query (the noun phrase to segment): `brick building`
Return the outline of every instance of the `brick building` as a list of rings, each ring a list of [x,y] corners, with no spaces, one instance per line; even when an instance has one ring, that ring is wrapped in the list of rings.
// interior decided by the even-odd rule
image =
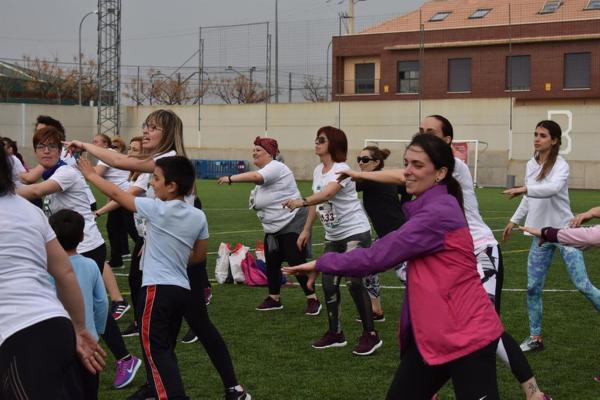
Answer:
[[[527,100],[574,99],[600,99],[600,0],[430,0],[418,9],[352,35],[333,37],[333,78],[332,93],[335,100],[391,100],[489,98],[510,97]]]

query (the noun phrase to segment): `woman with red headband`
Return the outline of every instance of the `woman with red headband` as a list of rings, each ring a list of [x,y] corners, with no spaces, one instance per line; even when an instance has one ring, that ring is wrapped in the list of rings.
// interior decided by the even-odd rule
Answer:
[[[279,151],[277,140],[270,138],[262,137],[256,137],[252,153],[253,163],[259,170],[223,177],[218,180],[218,184],[228,184],[245,182],[250,183],[255,183],[256,187],[250,192],[250,207],[255,210],[265,232],[264,240],[268,287],[268,295],[264,301],[255,308],[259,311],[279,310],[283,308],[280,297],[281,277],[281,265],[286,260],[290,266],[306,263],[306,246],[301,247],[297,246],[297,240],[304,227],[308,213],[306,208],[297,209],[291,212],[281,206],[286,199],[301,197],[292,171],[284,164],[276,160]],[[307,287],[307,278],[299,275],[298,280],[307,298],[305,314],[313,316],[318,315],[321,310],[321,305],[314,291]]]

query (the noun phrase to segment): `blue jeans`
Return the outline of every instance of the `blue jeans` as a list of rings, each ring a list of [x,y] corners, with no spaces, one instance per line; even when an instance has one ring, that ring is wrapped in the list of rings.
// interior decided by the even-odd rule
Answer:
[[[552,259],[555,249],[558,249],[567,269],[570,279],[577,289],[590,301],[597,311],[600,311],[600,290],[592,285],[588,277],[583,257],[582,251],[572,247],[566,246],[556,243],[545,243],[541,246],[538,245],[539,239],[533,238],[528,257],[528,274],[527,297],[528,312],[531,336],[541,336],[542,305],[542,301],[541,297],[545,281]]]

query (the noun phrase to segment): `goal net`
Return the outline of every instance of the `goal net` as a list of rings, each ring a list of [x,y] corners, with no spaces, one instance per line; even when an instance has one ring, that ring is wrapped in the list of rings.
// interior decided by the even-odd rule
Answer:
[[[480,153],[487,147],[487,143],[479,140],[464,140],[454,139],[452,144],[454,155],[465,162],[469,167],[473,180],[473,185],[478,188],[478,161]],[[364,139],[364,146],[376,145],[380,148],[387,148],[392,152],[386,161],[386,167],[402,168],[403,164],[403,157],[406,147],[412,140],[388,139]]]

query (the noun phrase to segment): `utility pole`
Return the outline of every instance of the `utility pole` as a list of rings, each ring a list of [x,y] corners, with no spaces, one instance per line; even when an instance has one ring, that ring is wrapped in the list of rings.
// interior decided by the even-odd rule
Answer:
[[[278,0],[275,0],[275,103],[279,103],[279,81],[278,77],[279,73],[278,64]]]

